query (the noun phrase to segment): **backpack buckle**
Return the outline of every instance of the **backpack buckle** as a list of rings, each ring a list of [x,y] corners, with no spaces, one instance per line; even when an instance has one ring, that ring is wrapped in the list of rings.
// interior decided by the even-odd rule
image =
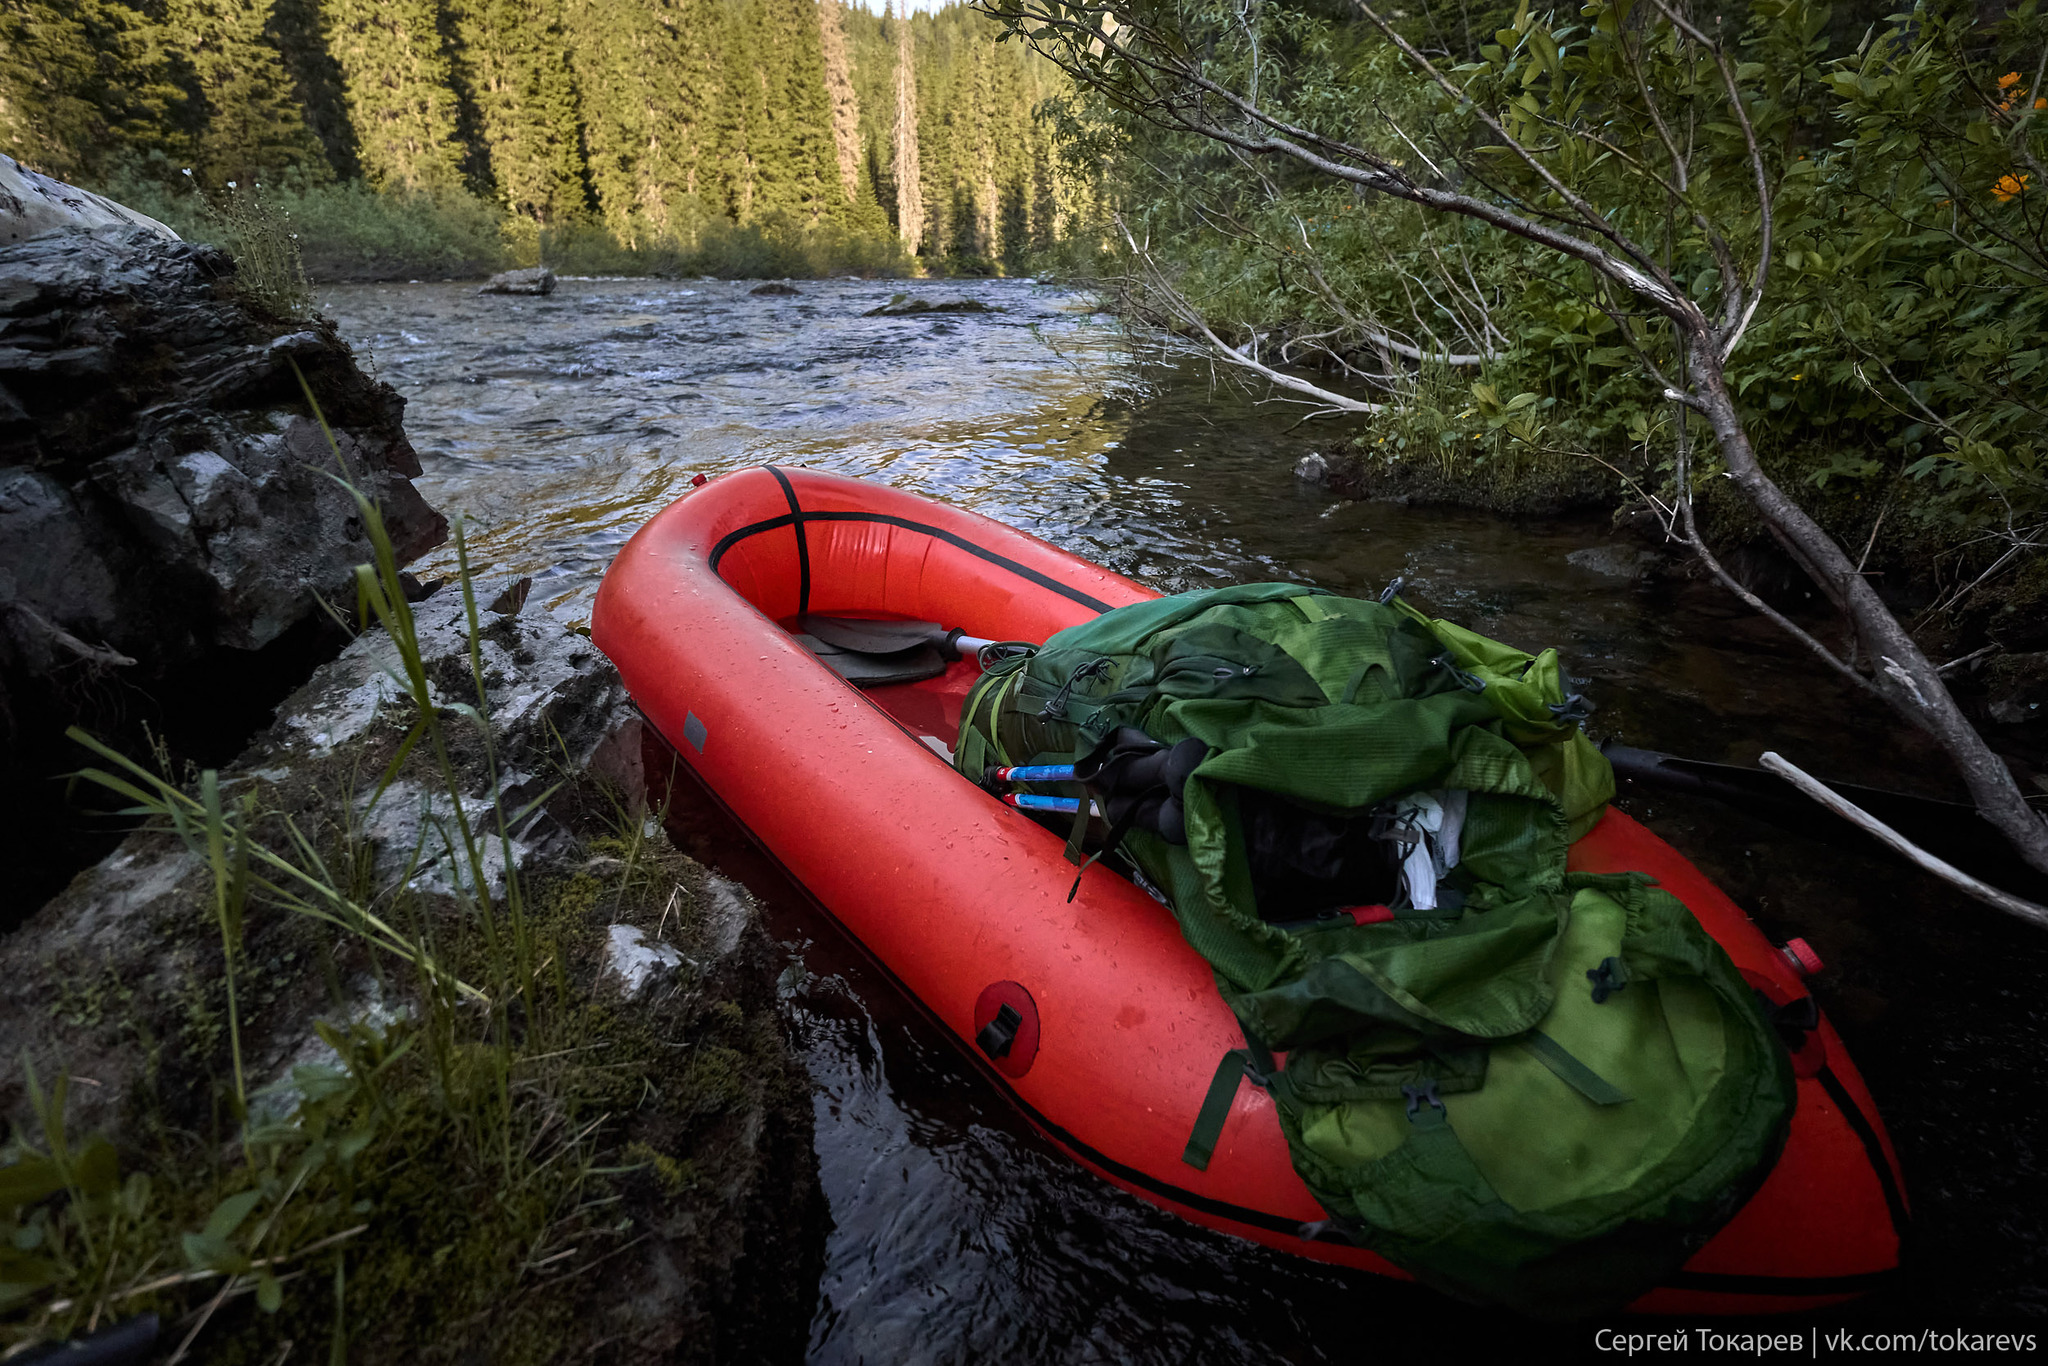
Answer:
[[[1420,1086],[1403,1085],[1400,1089],[1407,1100],[1406,1115],[1411,1121],[1415,1118],[1422,1103],[1426,1102],[1440,1112],[1446,1110],[1438,1094],[1438,1083],[1436,1078],[1425,1078]]]
[[[1625,988],[1630,979],[1625,963],[1619,957],[1604,958],[1596,968],[1587,970],[1585,975],[1591,984],[1591,997],[1595,1004],[1603,1004],[1609,997]]]

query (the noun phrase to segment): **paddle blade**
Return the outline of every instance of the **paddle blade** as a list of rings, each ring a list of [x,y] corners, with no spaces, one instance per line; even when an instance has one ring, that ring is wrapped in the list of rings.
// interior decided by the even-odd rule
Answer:
[[[813,615],[804,615],[800,622],[802,630],[815,638],[839,649],[874,655],[888,655],[911,649],[923,644],[937,644],[947,637],[948,629],[936,623],[919,621],[877,620]]]

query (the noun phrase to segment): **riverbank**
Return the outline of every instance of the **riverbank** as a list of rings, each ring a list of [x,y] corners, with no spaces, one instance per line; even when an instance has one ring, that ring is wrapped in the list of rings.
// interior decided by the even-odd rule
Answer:
[[[807,226],[785,218],[740,225],[722,214],[687,204],[666,231],[627,241],[594,219],[570,214],[545,227],[461,189],[376,192],[360,181],[233,186],[202,194],[192,181],[170,174],[168,164],[146,163],[96,188],[168,225],[188,240],[210,243],[241,255],[251,237],[290,242],[312,284],[477,280],[502,270],[545,264],[559,275],[685,279],[988,278],[1005,274],[1003,262],[969,254],[914,256],[891,233],[829,221]]]
[[[269,257],[240,261],[37,179],[33,209],[0,220],[0,721],[14,895],[0,924],[0,1030],[14,1056],[0,1076],[1,1347],[7,1354],[103,1332],[156,1340],[156,1358],[271,1364],[312,1342],[337,1361],[655,1362],[787,1358],[801,1340],[822,1239],[807,1084],[789,1049],[777,980],[783,968],[746,893],[677,852],[644,802],[641,731],[609,663],[563,621],[526,608],[531,577],[473,578],[454,531],[455,571],[423,582],[402,568],[452,533],[411,482],[421,473],[398,393],[372,375]]]
[[[447,586],[352,644],[282,705],[275,723],[214,781],[100,761],[160,815],[0,944],[0,1028],[22,1053],[0,1088],[0,1110],[17,1124],[8,1162],[17,1182],[48,1170],[68,1197],[10,1208],[21,1285],[0,1317],[0,1341],[20,1345],[151,1312],[210,1361],[261,1363],[302,1342],[366,1362],[659,1362],[786,1358],[809,1311],[821,1238],[807,1083],[788,1052],[775,982],[781,966],[748,895],[675,850],[642,802],[641,730],[607,661],[557,621],[518,613],[516,585]]]

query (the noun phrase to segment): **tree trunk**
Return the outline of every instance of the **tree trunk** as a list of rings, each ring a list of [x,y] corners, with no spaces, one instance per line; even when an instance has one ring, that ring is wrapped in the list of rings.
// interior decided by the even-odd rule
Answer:
[[[924,234],[925,218],[919,159],[916,80],[910,17],[906,0],[902,13],[894,19],[898,40],[894,174],[900,238],[908,252],[916,253],[920,248]]]
[[[1727,388],[1716,340],[1709,330],[1694,333],[1688,346],[1695,377],[1695,395],[1703,406],[1730,474],[1751,504],[1827,596],[1840,606],[1872,660],[1876,685],[1896,709],[1929,733],[1953,760],[1979,812],[2001,832],[2030,865],[2048,874],[2048,823],[2030,807],[2005,763],[1991,750],[1957,706],[1934,667],[1840,546],[1762,471]]]
[[[860,159],[858,102],[851,78],[847,42],[838,0],[819,0],[823,65],[839,173],[848,204],[856,202]]]

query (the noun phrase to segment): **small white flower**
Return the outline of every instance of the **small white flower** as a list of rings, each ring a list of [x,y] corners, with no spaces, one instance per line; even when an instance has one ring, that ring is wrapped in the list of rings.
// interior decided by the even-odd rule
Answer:
[[[237,188],[237,182],[232,180],[226,182],[227,188],[232,190]]]

